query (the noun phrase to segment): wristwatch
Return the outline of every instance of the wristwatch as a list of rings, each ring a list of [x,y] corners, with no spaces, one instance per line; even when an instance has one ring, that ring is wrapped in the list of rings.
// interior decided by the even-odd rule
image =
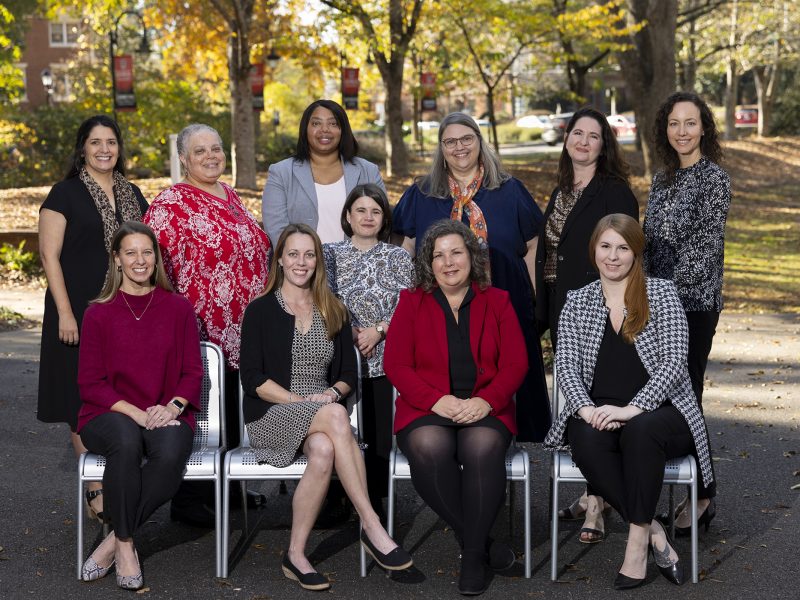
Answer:
[[[378,332],[382,339],[386,337],[386,330],[382,323],[378,323],[376,326],[376,331]]]
[[[179,410],[178,416],[180,416],[185,409],[185,405],[181,402],[175,398],[174,398],[169,402]]]

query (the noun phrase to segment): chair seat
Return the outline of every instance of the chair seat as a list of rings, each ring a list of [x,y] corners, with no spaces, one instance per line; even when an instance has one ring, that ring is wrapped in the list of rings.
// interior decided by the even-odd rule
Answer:
[[[692,483],[695,477],[695,469],[694,462],[690,456],[682,457],[668,460],[665,465],[664,484],[688,484]],[[558,479],[567,484],[571,479],[578,483],[583,483],[585,479],[580,470],[574,462],[571,455],[568,451],[559,451],[554,454],[553,469],[558,471]]]
[[[221,470],[221,450],[213,448],[198,448],[193,451],[187,461],[184,479],[207,478],[220,474]]]
[[[307,464],[307,459],[305,455],[300,455],[291,465],[281,468],[266,464],[259,464],[254,450],[249,447],[241,447],[229,452],[227,456],[229,463],[226,475],[227,479],[246,480],[262,480],[275,479],[298,478],[304,474]]]
[[[529,458],[527,452],[513,445],[508,450],[505,461],[507,476],[508,479],[517,480],[525,480],[529,469]],[[409,462],[399,448],[396,448],[391,451],[393,456],[390,460],[390,464],[394,466],[394,479],[410,479],[411,475]]]

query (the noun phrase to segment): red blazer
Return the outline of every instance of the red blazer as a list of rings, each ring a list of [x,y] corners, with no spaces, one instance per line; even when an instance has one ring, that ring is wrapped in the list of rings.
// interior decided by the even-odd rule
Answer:
[[[443,310],[431,293],[417,289],[402,291],[387,334],[384,353],[384,371],[398,391],[394,428],[395,433],[422,416],[434,414],[430,409],[442,396],[450,393],[449,361],[445,317]],[[516,314],[505,291],[492,287],[482,290],[473,284],[474,296],[470,308],[470,343],[477,370],[476,383],[472,395],[485,399],[494,409],[493,414],[503,422],[512,434],[516,434],[514,395],[523,381],[529,367],[525,343]]]

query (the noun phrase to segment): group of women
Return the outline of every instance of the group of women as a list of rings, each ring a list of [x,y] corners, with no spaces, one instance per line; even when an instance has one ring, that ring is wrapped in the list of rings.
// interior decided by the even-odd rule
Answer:
[[[460,547],[459,592],[476,596],[488,588],[492,572],[514,564],[514,550],[489,535],[505,494],[505,454],[513,436],[554,448],[569,444],[588,482],[586,493],[559,516],[586,519],[579,540],[589,543],[603,540],[603,509],[613,507],[631,524],[627,550],[615,584],[620,590],[643,583],[649,547],[664,575],[681,584],[683,567],[655,513],[666,458],[691,453],[698,457],[704,481],[697,508],[706,527],[714,515],[714,480],[705,425],[699,405],[704,370],[721,306],[722,245],[730,192],[710,111],[696,94],[671,95],[659,113],[655,133],[664,168],[653,181],[643,231],[622,153],[604,115],[588,107],[576,112],[568,125],[555,190],[543,216],[522,184],[505,172],[471,117],[455,112],[442,121],[430,171],[415,181],[392,212],[377,167],[361,158],[345,112],[336,102],[317,100],[303,113],[296,155],[270,167],[262,208],[265,233],[231,187],[220,181],[226,159],[219,134],[207,125],[190,125],[177,138],[185,180],[160,193],[148,207],[139,190],[125,180],[121,135],[116,123],[102,116],[87,120],[78,132],[72,170],[43,203],[40,220],[41,253],[48,280],[40,378],[39,419],[69,422],[76,453],[89,449],[108,458],[103,482],[86,490],[87,509],[115,527],[83,565],[84,580],[103,578],[115,564],[118,586],[136,590],[144,585],[132,535],[156,508],[172,497],[173,517],[196,523],[208,522],[207,490],[180,483],[183,464],[189,455],[202,375],[198,341],[208,339],[222,347],[226,361],[226,426],[231,447],[244,425],[260,460],[281,467],[305,453],[309,465],[294,493],[291,538],[281,565],[284,575],[306,589],[327,589],[331,583],[306,558],[306,544],[335,472],[362,522],[361,544],[384,569],[407,569],[414,560],[388,536],[381,522],[393,433],[411,465],[412,482],[422,498],[453,530]],[[552,424],[538,336],[548,329],[556,354],[555,369],[567,402]],[[353,439],[345,406],[361,377],[366,455]],[[688,526],[685,503],[676,510],[677,532]],[[238,381],[242,381],[244,424],[238,423]],[[355,351],[362,355],[362,373],[356,371]]]

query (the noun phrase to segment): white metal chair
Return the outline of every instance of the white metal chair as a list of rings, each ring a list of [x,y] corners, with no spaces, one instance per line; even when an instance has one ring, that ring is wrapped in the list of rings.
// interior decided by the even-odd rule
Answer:
[[[222,542],[223,569],[221,577],[227,578],[229,566],[230,508],[230,482],[237,481],[244,483],[248,481],[282,480],[299,480],[304,474],[307,464],[307,456],[300,454],[290,466],[282,468],[275,467],[268,464],[259,464],[249,438],[244,422],[242,408],[243,391],[240,384],[240,401],[239,405],[241,429],[241,446],[226,453],[224,460]],[[348,409],[350,413],[350,422],[359,443],[362,443],[361,428],[362,413],[361,398],[361,380],[359,375],[357,379],[357,386],[348,403]],[[366,555],[363,547],[359,542],[360,556],[360,575],[366,578]],[[246,501],[243,503],[244,523],[242,535],[244,539],[249,533]],[[357,373],[361,374],[360,355],[356,349]]]
[[[507,452],[505,464],[508,482],[522,481],[524,486],[524,557],[525,578],[531,578],[531,518],[530,463],[529,455],[527,451],[517,446],[513,440]],[[397,446],[395,435],[393,441],[389,459],[389,477],[387,523],[389,535],[393,537],[394,533],[395,501],[396,488],[394,483],[398,480],[411,480],[411,474],[410,465],[407,458]],[[514,508],[513,497],[513,488],[509,496],[509,522],[513,523]],[[393,389],[392,411],[393,417],[396,408],[397,390]]]
[[[673,515],[673,489],[676,484],[689,485],[690,493],[691,521],[691,547],[692,583],[698,583],[697,503],[697,488],[700,475],[694,457],[690,455],[681,458],[672,459],[666,462],[663,483],[670,486],[669,512]],[[558,517],[559,497],[559,484],[564,483],[586,483],[585,479],[573,460],[570,451],[560,450],[553,453],[553,459],[551,477],[552,484],[551,503],[551,581],[557,581],[557,561],[559,521]],[[555,420],[564,406],[563,395],[560,390],[554,370],[553,379],[552,412]]]
[[[216,576],[221,577],[223,572],[224,556],[222,552],[221,523],[221,470],[222,462],[221,455],[225,445],[224,420],[224,360],[221,348],[210,342],[201,342],[201,352],[204,372],[201,397],[201,409],[196,415],[196,427],[191,454],[187,462],[183,480],[210,480],[214,482],[215,498]],[[104,456],[86,452],[79,457],[77,512],[78,517],[77,530],[77,578],[81,579],[81,568],[83,563],[84,525],[84,481],[102,481],[106,461]]]

